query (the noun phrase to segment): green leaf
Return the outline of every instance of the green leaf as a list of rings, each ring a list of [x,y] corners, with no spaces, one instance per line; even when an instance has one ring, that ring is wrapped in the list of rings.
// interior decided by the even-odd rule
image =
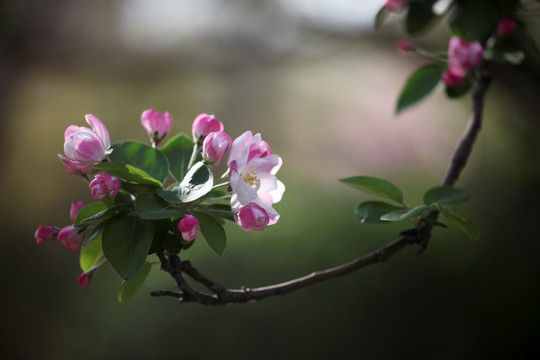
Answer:
[[[170,166],[170,170],[177,181],[182,181],[188,171],[188,165],[193,151],[194,143],[189,137],[184,134],[179,134],[168,141],[166,145],[160,150],[167,156]],[[201,155],[199,154],[197,158],[197,161],[201,160]]]
[[[389,204],[383,202],[373,201],[368,201],[360,204],[356,207],[355,211],[355,215],[359,221],[363,223],[374,224],[379,224],[388,223],[388,221],[381,220],[381,216],[387,213],[400,209],[399,207]]]
[[[112,145],[113,152],[108,157],[113,161],[131,165],[142,170],[148,174],[153,178],[163,183],[169,172],[169,163],[165,154],[159,150],[143,143],[132,141],[126,141]]]
[[[91,216],[87,217],[80,222],[82,224],[87,224],[104,221],[105,220],[114,216],[118,213],[127,208],[127,205],[123,204],[118,204],[120,205],[115,205],[111,207],[101,211]]]
[[[74,224],[79,224],[84,220],[93,216],[99,213],[108,209],[106,205],[102,202],[95,202],[90,204],[89,204],[82,208],[78,214],[75,220]]]
[[[423,200],[424,204],[430,206],[436,204],[447,206],[456,206],[466,201],[471,196],[463,190],[456,188],[448,186],[435,186],[424,193]]]
[[[167,234],[167,235],[164,240],[164,244],[163,244],[168,253],[173,254],[177,254],[181,251],[183,247],[182,242],[183,240],[172,234]]]
[[[231,221],[235,221],[232,212],[230,204],[213,204],[208,206],[207,207],[206,205],[205,210],[215,216]]]
[[[82,272],[86,272],[96,265],[100,261],[103,256],[101,236],[99,236],[92,241],[81,248],[80,256],[79,261]]]
[[[517,33],[520,39],[530,47],[536,54],[540,54],[540,48],[537,41],[536,40],[529,31],[524,25],[518,22]]]
[[[198,162],[191,168],[182,181],[182,182],[172,189],[158,192],[158,195],[170,202],[185,203],[200,199],[212,190],[213,182],[213,175],[208,166],[202,162]]]
[[[102,237],[102,246],[104,255],[115,271],[124,279],[129,281],[136,275],[143,266],[147,257],[155,231],[155,222],[142,220],[137,217],[122,216],[113,218],[107,221],[103,230]]]
[[[497,1],[489,0],[475,0],[473,1],[466,1],[455,7],[454,16],[450,21],[450,27],[453,34],[459,36],[468,42],[475,41],[484,41],[492,33],[496,26],[499,19],[498,16]]]
[[[165,239],[168,234],[170,226],[170,219],[164,219],[162,220],[156,221],[156,228],[150,249],[149,250],[149,254],[153,254],[160,250],[164,243]]]
[[[421,2],[415,1],[410,1],[409,3],[407,15],[405,23],[406,25],[406,29],[409,34],[416,35],[423,31],[432,21],[436,16],[432,9],[434,0],[425,0]]]
[[[516,50],[512,51],[508,51],[500,50],[496,48],[492,48],[484,50],[484,58],[488,60],[501,63],[505,63],[513,65],[518,65],[522,63],[525,58],[525,55],[523,51]]]
[[[375,30],[377,30],[381,28],[385,20],[387,19],[391,12],[384,6],[383,6],[376,14],[374,26]]]
[[[437,206],[437,209],[441,212],[443,216],[458,227],[462,231],[468,235],[472,240],[478,240],[481,235],[479,228],[477,226],[467,215],[453,207]]]
[[[393,200],[399,203],[403,203],[403,194],[401,190],[397,187],[388,181],[372,177],[364,176],[357,176],[338,180],[345,184],[361,191],[383,197]]]
[[[209,214],[201,212],[193,212],[193,216],[195,216],[199,222],[199,227],[206,241],[212,250],[218,254],[218,255],[222,255],[226,247],[227,240],[225,231],[223,227],[216,218]]]
[[[463,81],[460,85],[451,87],[445,87],[445,91],[448,97],[452,99],[458,98],[466,94],[472,87],[472,81],[470,76],[466,76],[463,80]]]
[[[384,221],[388,221],[397,222],[406,220],[413,217],[418,216],[422,214],[431,209],[431,206],[422,205],[414,208],[410,209],[409,208],[396,210],[382,215],[380,219]]]
[[[163,183],[153,178],[146,172],[131,165],[118,162],[114,162],[110,161],[94,165],[93,167],[98,170],[100,170],[118,178],[127,182],[132,183],[144,185],[150,185],[155,186],[161,188]]]
[[[124,281],[121,287],[120,291],[118,295],[118,301],[123,302],[131,298],[136,294],[143,284],[150,272],[153,264],[149,262],[146,262],[140,271],[129,281]]]
[[[421,101],[431,93],[437,86],[440,83],[442,74],[445,70],[444,65],[433,64],[422,66],[410,76],[401,92],[397,103],[396,112],[397,114]]]
[[[167,202],[154,193],[139,193],[136,198],[135,203],[135,210],[141,219],[151,220],[166,219],[173,217],[180,217],[185,214],[185,210]]]

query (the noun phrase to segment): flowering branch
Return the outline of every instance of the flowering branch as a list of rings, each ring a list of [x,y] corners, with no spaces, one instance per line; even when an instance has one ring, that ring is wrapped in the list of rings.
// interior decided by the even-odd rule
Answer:
[[[305,276],[274,285],[256,288],[228,289],[204,276],[188,261],[181,261],[177,255],[169,255],[168,259],[161,250],[158,254],[162,269],[170,274],[176,281],[180,292],[164,291],[155,291],[150,294],[155,297],[167,296],[176,298],[181,303],[194,302],[206,305],[220,305],[245,303],[260,300],[268,297],[287,294],[291,292],[320,282],[347,274],[370,265],[380,263],[385,261],[404,248],[410,245],[418,245],[417,254],[421,254],[426,248],[431,235],[431,230],[439,215],[438,211],[429,211],[422,217],[424,221],[421,227],[403,231],[398,239],[370,253],[344,264],[331,268],[314,272]],[[483,112],[484,99],[492,79],[485,70],[480,76],[477,87],[473,95],[473,105],[468,127],[453,154],[451,162],[442,184],[453,187],[465,166],[481,127]],[[195,281],[205,286],[211,293],[205,294],[195,290],[188,285],[183,278],[182,272]]]

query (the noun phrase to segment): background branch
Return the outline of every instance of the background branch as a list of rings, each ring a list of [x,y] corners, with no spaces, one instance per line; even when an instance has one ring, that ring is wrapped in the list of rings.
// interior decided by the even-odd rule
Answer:
[[[251,302],[272,296],[283,295],[319,282],[347,274],[372,264],[383,262],[401,250],[409,245],[418,244],[417,254],[421,254],[426,249],[431,236],[432,222],[436,221],[439,215],[437,211],[430,211],[422,218],[428,221],[419,229],[414,228],[402,232],[398,239],[368,254],[347,263],[331,268],[315,272],[302,277],[274,285],[256,288],[227,289],[211,280],[202,274],[188,261],[181,261],[177,255],[170,255],[166,258],[163,248],[158,254],[162,270],[166,271],[175,279],[180,292],[164,291],[155,291],[150,294],[155,297],[167,296],[177,298],[181,303],[188,302],[195,302],[206,305],[220,305]],[[467,162],[480,129],[482,121],[484,101],[485,96],[491,82],[491,77],[485,71],[480,74],[477,86],[473,94],[472,113],[467,127],[454,152],[442,184],[452,186],[456,183]],[[190,287],[183,278],[182,272],[207,288],[212,294],[204,294]]]

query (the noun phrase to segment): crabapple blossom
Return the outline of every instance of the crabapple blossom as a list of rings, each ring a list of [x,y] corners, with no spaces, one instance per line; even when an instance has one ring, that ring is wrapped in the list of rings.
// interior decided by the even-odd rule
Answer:
[[[400,12],[407,6],[408,0],[387,0],[384,6],[385,7],[390,11],[395,12]]]
[[[460,76],[448,70],[446,70],[442,75],[442,80],[447,87],[454,87],[460,85],[463,81],[463,77]]]
[[[84,272],[86,273],[83,273],[79,276],[78,281],[79,286],[86,288],[90,285],[91,279],[88,273]]]
[[[162,139],[170,130],[172,126],[172,117],[169,112],[161,113],[156,112],[153,108],[143,111],[141,118],[141,122],[143,126],[147,132],[150,138],[154,141],[158,141]]]
[[[70,208],[70,217],[71,221],[75,221],[81,209],[85,207],[87,205],[85,202],[81,201],[73,201]]]
[[[224,126],[222,122],[217,119],[214,115],[209,115],[205,113],[200,113],[194,120],[192,127],[192,131],[193,137],[196,142],[203,138],[207,136],[212,132],[221,132],[224,130]]]
[[[61,240],[62,245],[71,250],[79,250],[82,245],[82,236],[79,232],[79,229],[73,225],[69,225],[61,229],[57,236],[59,240]]]
[[[235,139],[231,148],[227,163],[230,169],[229,177],[232,190],[231,205],[231,209],[235,215],[241,210],[241,208],[253,203],[258,205],[265,211],[269,218],[268,225],[276,223],[279,218],[279,214],[273,209],[272,205],[280,201],[285,190],[283,183],[277,179],[275,175],[281,166],[282,162],[281,158],[277,155],[273,154],[270,148],[266,142],[262,141],[260,134],[252,135],[251,131],[247,131],[239,137]]]
[[[121,185],[118,179],[108,174],[104,173],[99,174],[95,175],[94,179],[90,182],[89,187],[91,190],[92,197],[97,200],[102,200],[108,194],[112,197],[117,195],[121,187]]]
[[[212,132],[206,136],[204,140],[203,145],[202,157],[207,163],[219,165],[232,144],[232,140],[228,134],[224,132],[220,131],[221,132]]]
[[[483,46],[478,42],[473,42],[469,43],[457,36],[453,36],[449,42],[448,59],[449,71],[458,76],[463,77],[467,74],[468,71],[482,64],[483,56]]]
[[[497,31],[499,35],[503,36],[507,36],[511,35],[515,32],[517,28],[517,24],[516,21],[510,18],[506,18],[499,21],[497,27]]]
[[[36,238],[36,243],[39,244],[44,242],[51,241],[56,239],[59,231],[58,229],[50,226],[45,226],[41,225],[43,226],[39,226],[34,235],[35,240]]]
[[[256,231],[260,231],[264,230],[270,221],[269,216],[265,210],[259,204],[251,203],[246,206],[242,207],[234,217],[237,223],[243,230],[247,232]]]
[[[398,41],[397,46],[398,51],[402,54],[405,54],[411,52],[414,48],[410,41],[401,39],[403,40],[401,40]]]
[[[65,166],[68,173],[75,173],[86,174],[90,172],[93,165],[102,161],[110,152],[110,137],[107,128],[98,118],[88,113],[85,117],[87,122],[93,129],[72,125],[67,128],[64,134],[65,141],[64,146],[65,157],[59,154],[59,158]]]
[[[198,234],[198,229],[199,221],[192,215],[187,214],[178,222],[178,228],[182,235],[183,240],[190,242],[194,240]]]

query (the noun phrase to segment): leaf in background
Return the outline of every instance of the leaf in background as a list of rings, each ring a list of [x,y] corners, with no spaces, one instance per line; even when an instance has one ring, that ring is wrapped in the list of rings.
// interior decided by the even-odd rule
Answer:
[[[193,141],[186,134],[179,134],[168,141],[166,145],[160,150],[167,156],[170,166],[170,171],[178,182],[182,181],[188,171],[188,165],[190,160],[194,145]],[[201,160],[200,153],[197,158],[197,161]]]
[[[419,102],[429,95],[437,86],[441,81],[442,73],[446,70],[445,66],[436,64],[430,64],[422,67],[417,70],[410,76],[401,92],[397,103],[396,112],[398,114],[409,107]]]
[[[481,235],[480,231],[476,224],[464,213],[452,207],[441,206],[437,206],[437,209],[441,212],[444,217],[458,227],[462,231],[468,235],[472,240],[478,240]]]
[[[93,267],[100,261],[103,256],[101,236],[98,236],[91,242],[81,248],[80,257],[79,261],[82,272],[86,272]]]
[[[518,37],[532,49],[536,54],[540,54],[540,48],[537,41],[536,40],[525,26],[519,22],[518,21],[517,33]]]
[[[376,31],[377,30],[380,29],[384,22],[388,17],[390,15],[390,11],[384,6],[377,12],[375,19],[374,27]]]
[[[513,50],[507,51],[496,48],[492,48],[484,50],[484,58],[488,60],[496,62],[509,64],[514,65],[518,65],[522,63],[525,58],[524,52],[519,50]]]
[[[129,281],[125,281],[122,285],[120,291],[118,295],[118,301],[123,302],[131,298],[136,294],[143,284],[150,272],[153,264],[149,262],[146,262],[140,271]]]
[[[204,237],[211,249],[219,255],[222,255],[226,247],[227,240],[225,231],[222,225],[211,215],[206,213],[198,212],[193,212],[193,216],[195,216],[199,222],[199,226]]]
[[[424,204],[430,206],[436,204],[447,206],[456,206],[466,201],[471,196],[463,190],[456,188],[442,185],[434,187],[425,192],[423,199]]]
[[[374,224],[382,224],[389,222],[381,220],[381,216],[388,213],[402,208],[382,202],[374,201],[368,201],[360,204],[356,207],[355,211],[355,215],[359,221],[363,223]]]
[[[361,191],[383,197],[393,200],[399,203],[403,203],[403,194],[401,190],[397,187],[388,181],[372,177],[364,176],[357,176],[338,180],[345,184]]]
[[[416,1],[410,1],[408,5],[408,10],[405,23],[407,32],[412,35],[416,35],[425,30],[428,25],[437,17],[432,9],[435,2],[434,0],[425,0],[420,2]]]
[[[462,38],[468,42],[477,41],[483,42],[496,28],[497,23],[499,19],[498,16],[497,1],[491,0],[475,0],[473,1],[464,1],[455,7],[454,16],[450,21],[450,28],[453,34]]]
[[[122,216],[113,218],[107,221],[102,233],[102,247],[104,255],[115,271],[124,279],[130,281],[139,271],[143,266],[147,257],[153,238],[155,230],[155,222],[142,220],[137,217]]]
[[[118,162],[109,161],[109,162],[100,163],[93,166],[95,169],[100,170],[127,182],[132,183],[144,185],[151,185],[157,187],[162,187],[162,183],[160,181],[153,178],[146,172],[136,167],[126,164]]]
[[[408,209],[401,209],[387,213],[381,216],[381,220],[385,221],[389,221],[396,222],[403,221],[413,217],[418,216],[422,214],[431,209],[431,206],[422,205],[411,209],[407,208]]]
[[[153,178],[163,183],[169,172],[169,165],[166,155],[159,150],[143,143],[132,141],[126,141],[112,145],[113,150],[109,157],[111,161],[123,163],[136,167],[146,172]]]
[[[180,217],[186,214],[184,210],[173,205],[164,200],[154,193],[139,193],[135,201],[135,210],[141,219],[151,220],[166,219],[173,217]]]

